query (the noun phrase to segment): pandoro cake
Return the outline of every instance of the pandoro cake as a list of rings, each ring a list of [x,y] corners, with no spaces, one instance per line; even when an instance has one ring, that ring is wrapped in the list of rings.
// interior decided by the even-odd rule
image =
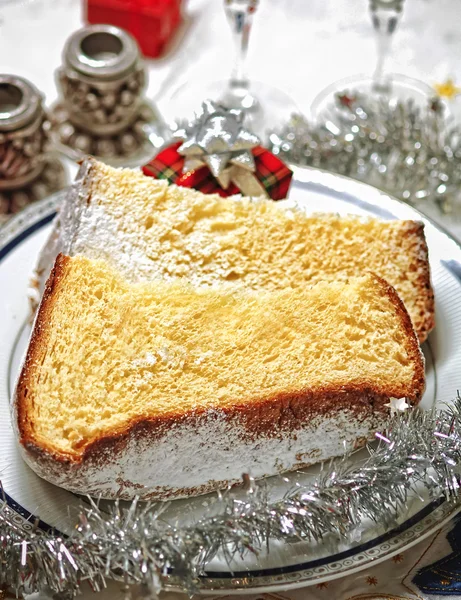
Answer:
[[[322,281],[345,281],[371,270],[394,287],[406,306],[419,339],[422,343],[434,325],[434,303],[423,224],[415,221],[386,221],[328,214],[309,216],[291,200],[275,202],[267,199],[225,198],[171,185],[133,170],[112,168],[89,158],[82,164],[77,180],[63,204],[49,240],[41,254],[34,279],[32,294],[37,304],[57,254],[103,259],[116,268],[131,282],[185,278],[194,285],[244,287],[248,289],[272,291],[304,287]]]
[[[372,273],[309,284],[319,278],[303,258],[316,243],[303,240],[302,232],[317,230],[317,244],[321,244],[323,226],[268,202],[222,202],[189,192],[169,188],[129,171],[114,171],[119,188],[114,187],[108,168],[88,163],[73,236],[67,229],[73,218],[64,211],[61,216],[66,247],[98,258],[59,256],[47,282],[14,396],[14,421],[24,459],[42,477],[73,492],[111,498],[167,499],[200,494],[239,482],[244,471],[259,479],[343,454],[345,448],[359,447],[387,420],[389,398],[404,398],[415,406],[424,390],[424,363],[409,314],[393,287]],[[351,218],[347,231],[338,219],[325,219],[326,227],[343,229],[335,251],[342,258],[341,244],[360,235],[381,248],[392,239],[413,249],[414,264],[425,274],[422,231],[414,224],[362,224]],[[426,284],[411,293],[405,283],[403,262],[395,257],[395,264],[380,263],[408,293],[407,300],[415,318],[428,299]],[[152,275],[183,274],[180,252],[189,257],[190,280],[217,284],[219,272],[223,279],[241,279],[250,285],[245,289],[222,284],[199,287],[177,280],[144,281]],[[346,276],[342,260],[325,259],[331,265]],[[260,277],[249,265],[260,251]],[[115,239],[124,239],[127,245],[115,252]],[[427,314],[419,322],[422,333],[430,321]],[[296,273],[287,257],[298,256]],[[216,231],[217,247],[207,236]],[[138,235],[144,218],[144,237]],[[358,256],[354,268],[365,258]],[[361,254],[370,256],[365,245]]]

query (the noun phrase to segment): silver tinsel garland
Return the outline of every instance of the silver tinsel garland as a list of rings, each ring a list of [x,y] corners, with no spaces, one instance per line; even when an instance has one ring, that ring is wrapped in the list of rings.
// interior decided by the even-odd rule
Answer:
[[[270,549],[272,541],[320,540],[332,534],[346,541],[353,541],[367,519],[393,527],[404,512],[411,494],[419,494],[423,487],[432,500],[443,496],[454,502],[459,501],[461,465],[461,398],[459,394],[454,404],[441,411],[426,412],[418,409],[400,414],[391,420],[388,430],[378,435],[379,442],[376,448],[369,447],[369,457],[363,462],[351,461],[349,454],[325,466],[320,476],[307,487],[294,486],[280,501],[270,501],[264,483],[255,484],[249,476],[244,476],[245,495],[229,493],[220,495],[210,514],[194,524],[183,528],[175,527],[162,517],[165,504],[145,505],[133,501],[127,510],[117,502],[112,503],[109,516],[91,500],[89,507],[83,508],[72,534],[66,538],[37,530],[27,534],[13,522],[11,509],[0,498],[0,589],[6,585],[18,594],[44,589],[73,596],[77,594],[83,581],[87,581],[98,591],[109,577],[124,581],[128,593],[130,584],[138,584],[150,597],[155,596],[169,574],[180,577],[187,592],[192,593],[198,589],[197,583],[212,558],[219,552],[230,562],[235,557]]]
[[[336,100],[322,116],[318,123],[311,123],[301,115],[294,115],[289,123],[281,130],[272,132],[270,136],[270,149],[284,160],[293,164],[311,166],[352,177],[375,186],[392,195],[416,206],[423,207],[425,202],[433,202],[445,213],[461,214],[461,128],[445,115],[445,106],[436,98],[429,101],[427,107],[420,107],[409,101],[390,102],[382,97],[367,96],[354,91],[336,94]]]

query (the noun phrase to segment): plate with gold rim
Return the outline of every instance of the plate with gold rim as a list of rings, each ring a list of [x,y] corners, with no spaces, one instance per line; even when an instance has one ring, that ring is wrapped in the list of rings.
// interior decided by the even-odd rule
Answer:
[[[17,525],[26,531],[32,528],[32,517],[40,517],[39,527],[45,530],[53,528],[64,533],[73,526],[77,509],[85,500],[40,479],[20,458],[10,419],[10,397],[30,332],[27,292],[29,278],[38,253],[50,230],[51,222],[64,195],[63,191],[28,207],[0,229],[0,283],[2,314],[0,321],[0,478]],[[411,207],[366,184],[316,169],[295,167],[290,195],[309,212],[330,212],[378,217],[385,220],[398,219],[423,220],[429,249],[432,279],[436,298],[436,326],[423,347],[426,360],[426,390],[421,406],[426,409],[451,402],[460,386],[461,370],[461,247],[449,234]],[[393,528],[371,523],[362,528],[360,539],[340,542],[331,540],[316,544],[304,542],[271,545],[271,552],[236,560],[231,564],[219,556],[208,565],[206,573],[200,580],[200,591],[204,594],[230,593],[237,594],[283,590],[321,583],[347,575],[402,552],[437,530],[458,512],[458,506],[441,499],[433,501],[423,497],[410,500],[407,509]],[[203,516],[217,500],[216,493],[201,497],[171,502],[163,517],[177,525],[188,524]],[[297,483],[305,483],[319,472],[317,466],[296,473],[268,478],[267,483],[270,496],[276,499]],[[167,578],[167,588],[181,590],[181,578],[173,572]],[[363,456],[362,451],[357,453],[357,461]]]

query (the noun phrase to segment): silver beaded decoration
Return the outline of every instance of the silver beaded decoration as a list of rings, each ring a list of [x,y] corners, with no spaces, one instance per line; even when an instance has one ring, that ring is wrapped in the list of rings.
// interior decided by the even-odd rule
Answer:
[[[68,40],[63,51],[63,63],[56,73],[57,84],[62,97],[51,110],[52,135],[58,147],[73,159],[79,159],[90,153],[110,164],[123,166],[141,164],[150,158],[155,151],[149,142],[149,124],[159,119],[155,111],[144,97],[146,82],[146,73],[136,41],[124,30],[108,25],[92,25],[76,31]]]
[[[0,225],[12,214],[17,212],[28,204],[62,188],[65,184],[65,175],[61,164],[50,152],[47,116],[42,104],[42,96],[32,84],[23,78],[13,75],[0,75]]]

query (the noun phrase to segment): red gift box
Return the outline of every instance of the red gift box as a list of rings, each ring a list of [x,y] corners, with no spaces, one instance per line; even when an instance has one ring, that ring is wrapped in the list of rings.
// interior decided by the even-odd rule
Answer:
[[[178,142],[165,148],[143,168],[144,174],[159,179],[166,179],[171,183],[181,186],[197,189],[203,193],[216,193],[224,197],[230,196],[242,192],[237,186],[230,182],[229,188],[223,189],[207,167],[200,167],[199,169],[183,173],[185,158],[177,151],[183,142]],[[292,172],[283,161],[261,146],[257,146],[251,150],[255,163],[255,176],[269,197],[275,200],[286,199],[292,176]]]
[[[181,0],[86,0],[86,22],[93,24],[111,24],[126,30],[134,36],[138,43],[143,54],[149,57],[157,57],[161,55],[181,21]]]

